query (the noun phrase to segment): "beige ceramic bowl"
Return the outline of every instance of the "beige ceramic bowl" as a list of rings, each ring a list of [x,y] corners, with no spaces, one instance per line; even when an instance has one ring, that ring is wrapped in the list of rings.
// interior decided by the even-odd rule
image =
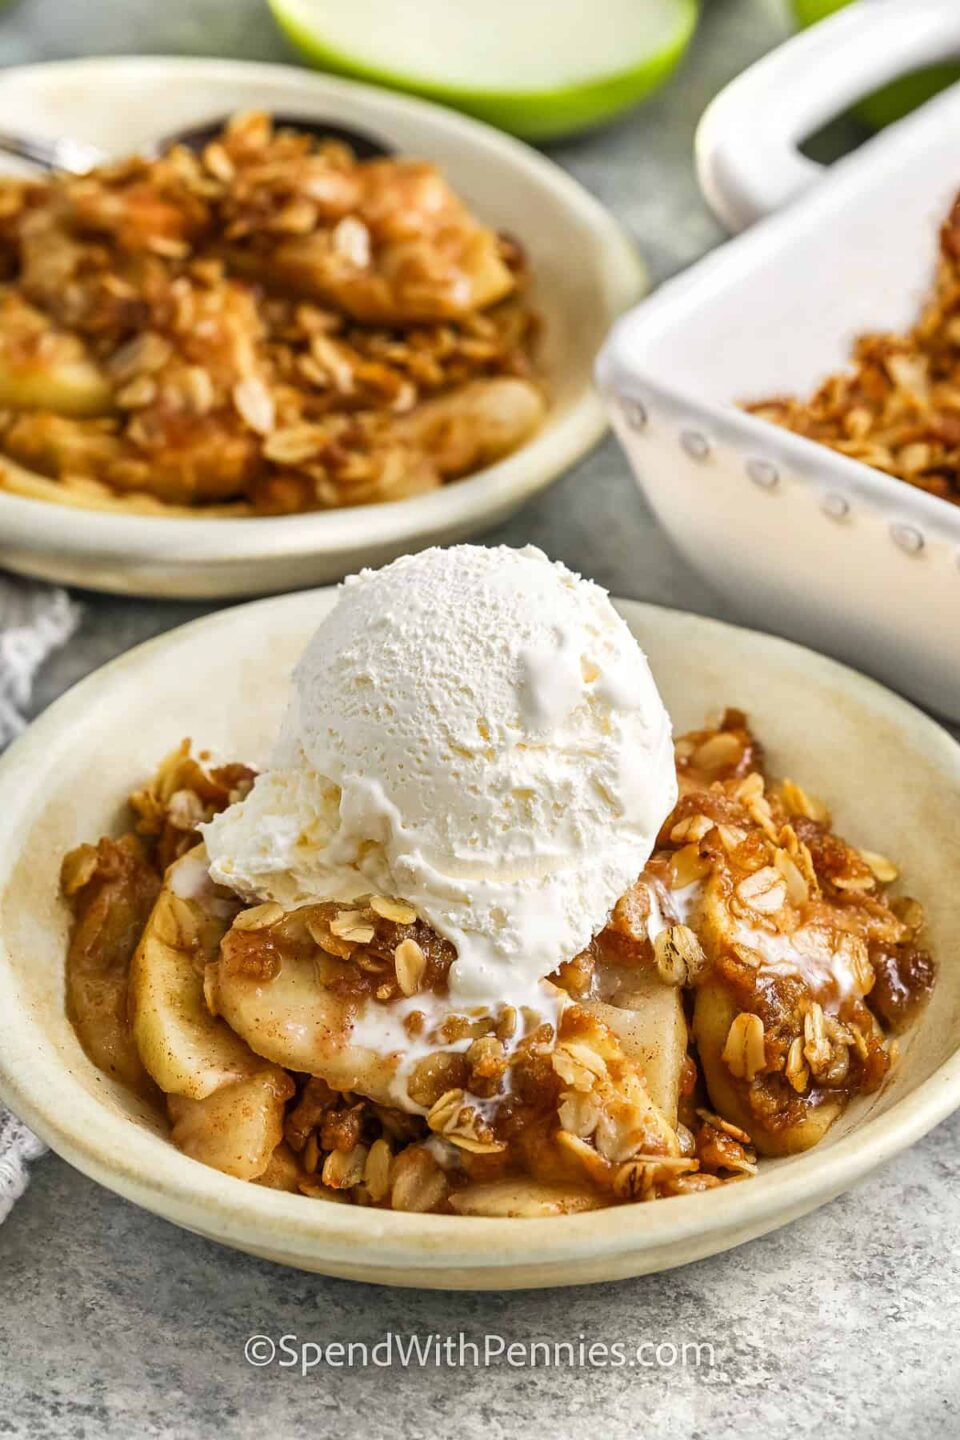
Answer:
[[[293,67],[207,59],[119,58],[81,60],[7,69],[0,76],[0,130],[37,134],[71,136],[115,153],[129,153],[167,134],[244,109],[261,108],[282,116],[327,119],[385,140],[399,152],[434,160],[482,219],[519,237],[528,252],[535,281],[532,301],[545,320],[541,361],[550,387],[550,410],[542,429],[516,453],[468,478],[410,500],[294,516],[227,519],[154,517],[74,509],[0,492],[0,566],[26,574],[111,592],[169,597],[247,596],[323,583],[431,544],[450,543],[502,522],[578,460],[601,437],[607,421],[591,377],[594,357],[610,325],[645,289],[643,268],[632,243],[610,214],[581,186],[541,154],[490,127],[427,102]]]
[[[124,797],[186,733],[233,756],[263,759],[283,707],[291,666],[333,597],[323,590],[225,611],[144,645],[83,682],[49,710],[0,762],[0,1093],[64,1158],[111,1189],[186,1228],[258,1255],[325,1274],[398,1285],[503,1289],[614,1279],[677,1265],[738,1244],[815,1208],[925,1133],[960,1103],[960,931],[955,877],[960,870],[960,748],[935,723],[873,682],[792,644],[702,619],[632,603],[620,607],[648,654],[677,728],[689,727],[726,701],[748,709],[769,749],[771,764],[829,799],[841,830],[860,844],[885,850],[902,862],[906,887],[925,902],[941,974],[930,1006],[904,1045],[902,1065],[882,1092],[854,1106],[821,1146],[803,1156],[764,1163],[758,1178],[710,1193],[557,1219],[504,1220],[383,1213],[264,1190],[204,1167],[174,1150],[155,1118],[88,1063],[64,1017],[62,976],[68,917],[56,891],[62,851],[117,825]]]

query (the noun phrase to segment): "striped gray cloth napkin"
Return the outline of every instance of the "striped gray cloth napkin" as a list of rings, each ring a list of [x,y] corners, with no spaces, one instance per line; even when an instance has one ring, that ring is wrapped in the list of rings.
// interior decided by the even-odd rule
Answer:
[[[79,610],[63,590],[0,576],[0,751],[25,727],[24,713],[29,703],[35,677],[45,658],[68,641],[78,624]],[[0,1103],[0,1223],[27,1186],[29,1162],[39,1157],[46,1147]]]

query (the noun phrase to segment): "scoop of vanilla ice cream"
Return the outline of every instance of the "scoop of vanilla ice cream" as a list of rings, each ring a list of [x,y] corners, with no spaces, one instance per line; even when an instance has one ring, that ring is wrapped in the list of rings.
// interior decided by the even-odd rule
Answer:
[[[543,977],[584,948],[649,859],[658,829],[677,798],[670,723],[644,656],[604,591],[534,550],[462,546],[424,552],[349,578],[308,646],[295,674],[295,690],[271,766],[258,777],[249,796],[203,827],[213,877],[251,899],[274,900],[288,907],[324,899],[348,900],[371,892],[402,898],[457,948],[449,988],[458,1003],[529,1003]]]

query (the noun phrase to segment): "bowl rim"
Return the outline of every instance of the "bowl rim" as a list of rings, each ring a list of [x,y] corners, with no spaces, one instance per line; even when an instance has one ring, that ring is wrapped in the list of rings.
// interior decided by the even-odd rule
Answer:
[[[586,372],[582,384],[561,413],[548,412],[543,428],[518,451],[464,479],[412,499],[287,516],[198,518],[116,514],[73,507],[0,492],[0,524],[5,544],[98,560],[128,558],[131,564],[166,561],[199,566],[281,556],[328,556],[378,545],[406,543],[449,526],[479,522],[499,504],[520,503],[546,487],[597,443],[608,427],[605,407]],[[511,168],[554,196],[598,243],[597,274],[602,275],[607,317],[611,323],[643,294],[649,282],[646,267],[627,229],[574,177],[532,147],[486,123],[427,100],[389,91],[371,84],[280,63],[170,55],[115,55],[51,61],[11,67],[0,75],[0,89],[19,82],[48,84],[75,76],[94,86],[99,76],[121,68],[150,80],[175,70],[198,81],[198,115],[213,108],[204,102],[203,83],[257,83],[284,87],[295,105],[298,93],[305,105],[347,98],[369,109],[372,124],[388,125],[390,116],[409,116],[504,167]]]
[[[414,1266],[435,1284],[451,1271],[483,1272],[485,1280],[510,1285],[509,1270],[533,1262],[548,1269],[569,1262],[599,1266],[619,1259],[638,1269],[629,1258],[689,1241],[690,1247],[705,1239],[711,1252],[796,1217],[833,1196],[918,1139],[960,1105],[960,1046],[910,1093],[824,1148],[770,1163],[750,1183],[642,1206],[528,1220],[400,1214],[316,1202],[251,1185],[189,1160],[161,1137],[137,1126],[102,1099],[77,1086],[69,1108],[60,1099],[67,1066],[47,1043],[18,993],[6,957],[0,917],[0,1096],[56,1151],[85,1174],[145,1208],[216,1240],[253,1250],[275,1242],[280,1259],[334,1272],[348,1258],[354,1273],[369,1266],[371,1278],[400,1277]],[[92,673],[55,702],[0,759],[0,842],[0,897],[15,867],[18,834],[29,825],[34,789],[22,778],[38,772],[40,791],[52,784],[38,767],[51,743],[107,694],[120,670],[147,669],[156,651],[199,631],[230,631],[247,612],[320,601],[334,593],[329,587],[222,610],[156,637]],[[877,682],[794,643],[707,618],[633,601],[616,601],[628,624],[670,624],[682,630],[705,627],[717,635],[745,633],[764,650],[787,655],[799,672],[813,670],[897,722],[944,771],[960,782],[960,745],[934,720]]]

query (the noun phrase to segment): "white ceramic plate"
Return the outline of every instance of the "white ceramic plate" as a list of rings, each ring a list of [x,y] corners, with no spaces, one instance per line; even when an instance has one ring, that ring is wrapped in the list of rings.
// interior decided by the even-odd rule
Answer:
[[[604,410],[592,387],[592,361],[609,323],[644,290],[643,270],[633,246],[611,216],[579,185],[535,151],[491,128],[431,104],[351,82],[283,66],[200,59],[120,58],[72,61],[0,72],[0,129],[75,137],[123,154],[165,134],[245,108],[334,120],[384,138],[397,150],[436,161],[480,217],[519,236],[528,251],[536,281],[533,301],[545,319],[543,362],[551,390],[551,408],[544,429],[516,454],[464,481],[407,501],[289,517],[228,520],[133,517],[76,510],[0,494],[0,564],[22,573],[114,592],[172,597],[249,595],[316,584],[431,544],[457,540],[501,522],[583,455],[605,430]]]
[[[839,828],[857,843],[884,849],[903,864],[907,889],[925,902],[941,974],[930,1005],[904,1045],[903,1062],[883,1091],[856,1103],[820,1146],[803,1156],[762,1163],[758,1178],[710,1193],[556,1219],[504,1220],[400,1214],[353,1208],[262,1189],[206,1168],[175,1150],[152,1115],[87,1062],[63,1013],[63,974],[68,916],[57,894],[59,861],[65,849],[117,826],[124,796],[185,733],[232,756],[263,758],[283,708],[291,666],[332,599],[324,590],[224,611],[142,646],[86,680],[51,708],[0,762],[0,1094],[69,1162],[116,1192],[197,1233],[278,1261],[327,1274],[400,1285],[503,1289],[619,1278],[684,1263],[747,1240],[815,1208],[915,1140],[960,1103],[960,936],[955,878],[960,868],[960,748],[933,722],[871,681],[786,642],[690,616],[624,601],[620,608],[646,650],[677,727],[688,727],[725,702],[743,705],[753,716],[774,770],[794,776],[831,802]]]
[[[937,233],[960,186],[960,87],[955,87],[823,173],[796,149],[801,139],[856,98],[902,71],[960,52],[960,9],[954,0],[874,0],[848,9],[790,41],[734,81],[706,112],[698,137],[701,183],[721,218],[738,227],[785,206],[657,292],[616,325],[599,361],[598,376],[636,477],[665,528],[686,558],[752,622],[804,641],[863,668],[947,717],[960,718],[960,508],[742,412],[739,402],[779,394],[809,395],[822,378],[848,365],[851,343],[859,332],[910,327],[935,275]]]

